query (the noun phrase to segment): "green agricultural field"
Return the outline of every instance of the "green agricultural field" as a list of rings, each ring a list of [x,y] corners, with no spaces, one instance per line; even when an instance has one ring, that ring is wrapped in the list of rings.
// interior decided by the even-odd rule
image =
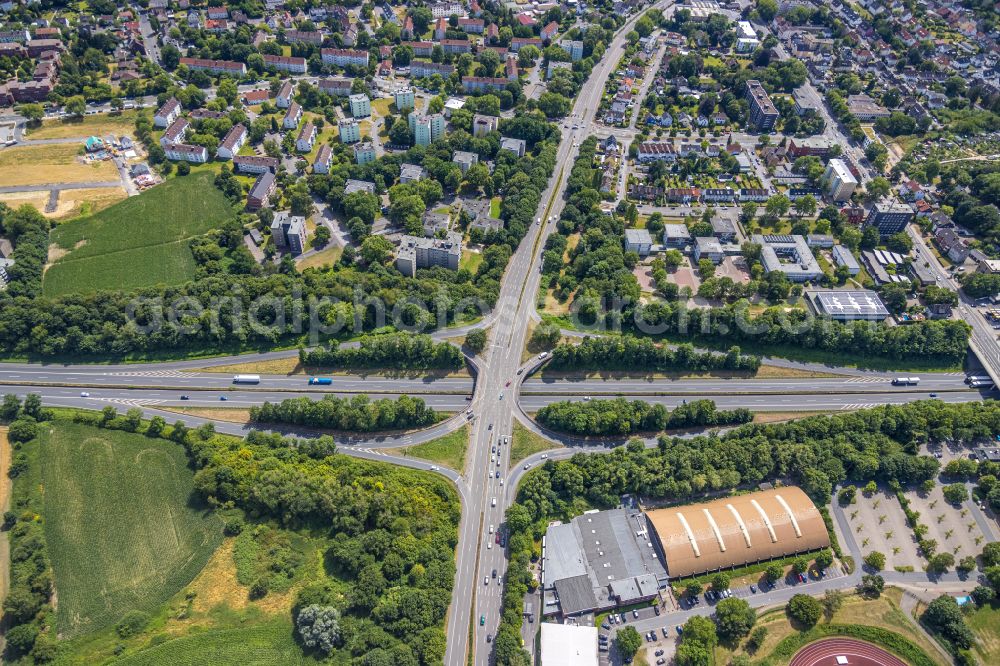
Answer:
[[[269,666],[273,664],[290,665],[319,663],[310,657],[304,656],[301,648],[294,639],[292,626],[291,622],[229,630],[207,631],[167,641],[137,653],[112,662],[116,666],[206,666],[218,664],[239,664],[243,666]]]
[[[120,431],[112,431],[58,420],[39,436],[35,468],[39,468],[46,539],[52,563],[57,599],[56,624],[61,635],[68,638],[111,626],[132,608],[152,612],[195,577],[221,542],[221,522],[215,515],[192,504],[193,477],[184,448],[166,441]]]
[[[211,230],[233,215],[231,204],[213,184],[214,175],[208,171],[186,177],[173,179],[138,196],[129,198],[95,215],[63,224],[51,233],[52,248],[49,256],[54,260],[45,273],[43,288],[47,296],[104,289],[133,289],[159,284],[180,284],[194,277],[195,264],[187,241]]]

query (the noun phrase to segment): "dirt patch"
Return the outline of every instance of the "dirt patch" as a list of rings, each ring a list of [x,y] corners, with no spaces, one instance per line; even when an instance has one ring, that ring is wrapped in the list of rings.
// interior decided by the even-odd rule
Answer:
[[[70,250],[61,247],[54,243],[49,245],[48,252],[48,263],[50,264],[54,263],[64,256],[68,254]]]
[[[749,282],[751,278],[746,265],[746,260],[742,257],[726,257],[718,267],[715,273],[716,277],[730,277],[734,282],[744,284]]]
[[[806,411],[802,412],[754,412],[753,423],[769,423],[782,422],[814,416],[831,414],[830,412],[822,411]]]
[[[126,198],[127,194],[122,187],[107,187],[103,188],[61,190],[55,211],[48,215],[59,220],[95,214],[100,211]]]
[[[40,192],[17,192],[0,194],[0,202],[6,203],[13,208],[17,208],[23,205],[31,205],[39,211],[43,212],[50,196],[48,191],[42,191]]]
[[[214,420],[242,424],[246,424],[250,422],[250,410],[241,408],[175,407],[159,407],[160,410]]]
[[[760,379],[783,378],[833,378],[843,376],[834,373],[776,366],[762,364],[753,377]]]
[[[274,615],[287,611],[292,602],[293,592],[276,593],[271,592],[259,600],[249,601],[249,588],[238,583],[233,556],[235,538],[227,538],[211,557],[205,567],[186,589],[196,595],[192,602],[192,611],[196,614],[205,614],[221,606],[226,606],[234,610],[242,610],[251,606],[268,615]]]

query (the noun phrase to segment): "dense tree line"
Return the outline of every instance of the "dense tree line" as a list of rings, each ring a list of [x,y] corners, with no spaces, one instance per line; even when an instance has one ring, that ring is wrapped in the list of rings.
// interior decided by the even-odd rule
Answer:
[[[362,336],[358,346],[341,346],[331,349],[300,350],[300,361],[304,366],[355,369],[388,368],[400,370],[428,370],[432,369],[455,370],[463,367],[465,361],[459,348],[447,342],[436,343],[429,335],[418,335],[398,332]]]
[[[48,255],[48,237],[49,221],[31,205],[24,205],[13,211],[7,204],[0,202],[0,236],[4,236],[12,242],[14,249],[12,257],[14,264],[6,269],[9,280],[5,293],[13,297],[35,297],[40,294],[43,271]]]
[[[386,430],[407,429],[430,425],[438,421],[438,414],[432,409],[427,407],[422,399],[404,395],[394,400],[386,398],[372,401],[365,395],[357,395],[350,398],[341,398],[328,394],[319,401],[304,397],[287,399],[277,403],[266,402],[260,406],[250,407],[251,420],[258,423],[289,424],[328,429],[357,432],[368,432]]]
[[[654,343],[651,339],[625,335],[613,337],[587,337],[579,344],[562,343],[553,350],[549,368],[561,370],[636,370],[650,372],[666,372],[678,370],[702,371],[715,370],[757,370],[760,365],[759,357],[742,355],[738,347],[733,347],[726,354],[711,352],[697,352],[690,344],[683,344],[674,348]]]
[[[727,425],[748,423],[753,417],[749,409],[717,410],[714,402],[710,400],[698,400],[685,403],[670,411],[663,404],[652,404],[641,400],[629,401],[623,397],[610,400],[575,401],[561,401],[547,405],[537,412],[536,417],[540,423],[555,430],[586,435],[622,435],[640,432],[654,432],[670,429],[703,426]]]

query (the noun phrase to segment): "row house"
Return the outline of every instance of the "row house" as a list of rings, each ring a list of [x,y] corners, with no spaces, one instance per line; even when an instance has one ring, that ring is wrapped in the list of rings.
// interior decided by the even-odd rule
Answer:
[[[216,6],[214,7],[210,6],[207,10],[207,14],[208,18],[213,19],[229,19],[229,12],[227,7],[223,6]]]
[[[204,31],[216,34],[221,34],[229,31],[229,22],[225,20],[206,19],[204,27]]]
[[[701,195],[699,188],[668,188],[665,193],[667,201],[672,203],[687,204],[700,201]]]
[[[248,132],[246,127],[241,123],[232,127],[220,144],[217,150],[216,157],[227,160],[232,160],[238,153],[248,138]]]
[[[61,40],[57,39],[33,39],[28,41],[25,47],[30,58],[37,58],[47,51],[63,52],[65,48]]]
[[[307,62],[305,58],[273,55],[267,54],[262,56],[266,67],[272,67],[280,71],[296,74],[304,74],[307,70]]]
[[[206,147],[180,143],[171,143],[164,146],[164,151],[168,160],[175,161],[185,161],[191,163],[206,163],[208,159],[208,153]]]
[[[736,191],[730,188],[705,188],[703,191],[703,201],[707,203],[712,202],[725,202],[723,203],[734,202],[736,199]]]
[[[511,39],[510,50],[517,53],[522,47],[530,45],[537,47],[540,51],[544,48],[542,39],[534,37],[528,38],[515,37]]]
[[[27,29],[21,28],[22,29],[6,30],[0,30],[0,43],[26,43],[31,40],[31,35]]]
[[[458,22],[458,27],[466,33],[479,34],[483,34],[485,27],[485,23],[483,19],[479,18],[460,18]]]
[[[768,190],[761,188],[743,188],[739,190],[739,200],[742,202],[765,202],[768,200],[769,196]]]
[[[192,70],[199,71],[204,71],[215,74],[227,74],[241,78],[247,74],[246,66],[244,63],[232,61],[182,57],[180,60],[180,64],[185,66]]]
[[[325,48],[321,50],[321,59],[324,64],[344,67],[351,65],[361,67],[368,67],[369,55],[368,51],[360,50]]]
[[[541,39],[545,41],[551,41],[553,37],[557,34],[559,28],[559,24],[555,21],[553,21],[541,29],[540,34]]]
[[[653,201],[664,196],[664,188],[657,186],[653,186],[642,184],[633,184],[630,189],[629,193],[632,198],[645,201]]]

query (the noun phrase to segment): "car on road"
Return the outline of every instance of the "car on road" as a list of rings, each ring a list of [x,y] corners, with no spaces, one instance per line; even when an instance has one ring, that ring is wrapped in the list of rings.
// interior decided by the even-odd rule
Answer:
[[[659,616],[661,613],[659,606],[654,606],[654,612],[656,616]]]
[[[499,478],[500,477],[500,473],[501,472],[497,471],[495,473],[495,478]]]
[[[503,486],[504,484],[504,480],[502,477],[500,480],[500,485]]]
[[[667,627],[662,627],[662,633],[664,638],[666,638],[669,636],[668,629]]]
[[[503,399],[503,393],[502,391],[499,395],[499,400],[502,401]]]
[[[540,456],[543,461],[549,457],[548,454],[543,454]]]
[[[495,444],[491,446],[491,453],[495,453],[497,448]]]
[[[501,539],[501,534],[499,529],[495,535],[495,542],[500,545]]]
[[[180,400],[185,401],[190,399],[188,395],[181,395],[180,398]]]
[[[222,401],[227,401],[228,399],[226,396],[222,395],[223,396],[219,396],[219,400]]]
[[[440,468],[436,465],[432,465],[429,469],[432,471],[438,471],[439,469]]]
[[[525,368],[519,368],[517,371],[517,375],[521,375],[523,373],[524,369]]]
[[[491,524],[489,526],[489,534],[493,534],[495,530],[494,531],[494,526],[495,525]]]
[[[938,394],[936,393],[930,393],[929,396],[931,398],[937,398],[938,396]]]
[[[509,440],[507,436],[506,435],[503,439],[503,444],[505,445],[507,444]]]
[[[486,639],[486,640],[488,643],[492,642],[492,634],[488,633]]]
[[[85,391],[80,393],[80,397],[86,398],[90,397],[90,393]]]
[[[492,431],[493,427],[493,425],[491,422],[488,427],[488,430],[491,431]]]
[[[524,470],[528,470],[530,466],[530,464],[526,463],[524,466]]]
[[[484,577],[484,585],[489,585],[489,577]]]
[[[465,398],[465,400],[470,401],[472,400],[472,396],[470,395],[466,395]]]
[[[752,593],[756,593],[757,591],[756,585],[752,584],[750,585],[750,589]]]
[[[633,608],[632,615],[633,613],[633,618],[636,618],[636,620],[639,616],[638,611],[634,609]]]
[[[492,500],[492,506],[495,507],[497,502],[496,501],[496,497],[493,497]]]
[[[480,626],[484,626],[485,622],[485,615],[481,615],[480,620]]]
[[[683,631],[683,629],[681,625],[677,625],[676,627],[676,631],[678,635],[682,635]]]
[[[495,578],[497,577],[497,570],[494,568],[492,571],[492,577]]]

